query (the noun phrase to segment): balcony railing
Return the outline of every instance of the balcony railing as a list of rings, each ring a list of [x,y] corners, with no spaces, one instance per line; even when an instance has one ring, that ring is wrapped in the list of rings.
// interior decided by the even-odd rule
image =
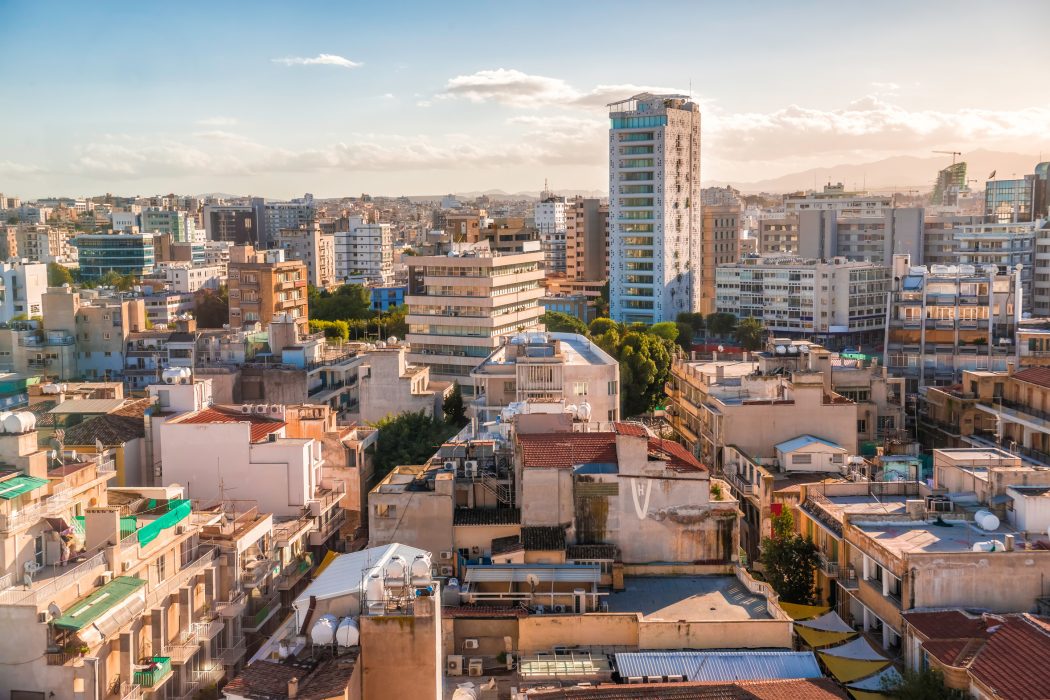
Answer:
[[[739,475],[734,473],[729,475],[729,479],[731,486],[743,496],[751,495],[754,491],[754,485],[749,482],[744,481]]]
[[[820,552],[818,555],[819,566],[822,572],[829,578],[839,578],[839,563],[828,558],[826,554]]]
[[[245,639],[242,638],[231,646],[219,649],[219,655],[224,666],[231,666],[237,663],[246,653],[246,646]]]
[[[213,564],[218,550],[212,546],[205,546],[200,549],[204,552],[191,563],[183,567],[171,577],[155,586],[147,596],[147,607],[154,607],[161,604],[166,598],[188,582],[192,578],[205,569]]]
[[[159,686],[171,674],[172,670],[171,661],[170,657],[154,656],[151,660],[154,667],[149,669],[136,670],[134,673],[134,683],[144,688],[153,688]]]
[[[48,602],[56,597],[62,591],[84,580],[89,580],[89,586],[94,586],[94,581],[90,581],[91,569],[98,569],[99,574],[106,566],[106,560],[104,552],[98,552],[93,557],[55,577],[47,580],[36,587],[31,589],[13,588],[0,592],[0,604],[29,605],[39,606]]]
[[[1022,417],[1027,416],[1035,420],[1032,422],[1050,423],[1050,412],[1043,411],[1018,402],[1004,399],[995,399],[993,400],[983,400],[980,406],[992,410],[999,409],[1004,413],[1010,415],[1016,415]]]
[[[247,588],[254,588],[260,586],[270,575],[276,564],[273,560],[259,560],[252,563],[251,567],[241,573],[241,584]]]
[[[342,509],[333,510],[333,516],[326,522],[321,524],[318,529],[309,533],[309,541],[311,546],[319,546],[325,543],[331,535],[338,531],[345,521],[346,517],[346,511]]]
[[[345,494],[345,485],[341,482],[334,482],[331,488],[318,489],[318,497],[309,501],[310,510],[310,514],[315,517],[319,516],[333,507]]]

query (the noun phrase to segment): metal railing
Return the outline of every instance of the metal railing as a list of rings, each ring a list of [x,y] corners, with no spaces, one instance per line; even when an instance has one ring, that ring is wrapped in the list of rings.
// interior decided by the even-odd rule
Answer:
[[[219,652],[219,656],[224,666],[230,666],[235,664],[239,659],[245,655],[246,651],[246,643],[243,637],[229,647],[220,647]]]
[[[346,518],[346,511],[342,509],[337,509],[329,520],[323,523],[315,530],[309,533],[309,540],[311,545],[315,546],[323,544],[332,534],[338,531],[345,522]]]
[[[730,485],[742,495],[751,495],[754,491],[754,485],[749,482],[744,481],[738,473],[731,473],[729,476]]]
[[[190,564],[181,568],[176,574],[155,586],[147,595],[147,607],[154,607],[160,604],[168,596],[187,583],[189,579],[209,566],[214,560],[218,551],[218,547],[204,546],[205,552]]]
[[[818,555],[818,561],[820,569],[830,578],[837,578],[839,575],[839,563],[828,558],[826,554],[821,551]]]
[[[38,587],[30,589],[11,588],[0,592],[0,604],[27,605],[34,605],[39,607],[41,603],[50,601],[60,592],[89,576],[92,569],[98,568],[100,573],[106,566],[105,552],[98,552],[93,557],[56,577],[49,579]],[[90,581],[90,587],[94,588],[94,581]]]

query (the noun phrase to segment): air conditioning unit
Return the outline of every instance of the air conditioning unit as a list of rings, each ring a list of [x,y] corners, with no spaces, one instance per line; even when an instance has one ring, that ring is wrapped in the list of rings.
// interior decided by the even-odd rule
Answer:
[[[113,571],[105,571],[100,574],[99,581],[100,579],[99,586],[104,585],[109,582],[113,579]]]
[[[449,566],[440,566],[440,575],[443,577],[449,577],[453,575],[453,567]]]
[[[453,551],[441,551],[440,554],[440,559],[445,560],[453,560]]]
[[[176,526],[175,533],[177,535],[181,535],[185,533],[186,531],[186,526],[181,524]]]
[[[268,413],[268,406],[265,404],[260,404],[255,407],[255,413],[262,415]]]
[[[546,610],[544,605],[537,605],[534,610],[535,614],[540,615],[544,614]]]
[[[450,655],[447,657],[446,672],[446,676],[463,676],[463,663],[464,657],[461,655]]]
[[[242,404],[240,407],[240,412],[243,414],[250,414],[252,411],[252,406],[248,404]]]
[[[479,677],[483,675],[483,659],[475,657],[469,659],[468,666],[468,676],[475,677]]]
[[[444,471],[454,472],[457,467],[457,463],[454,461],[445,461],[443,465]]]
[[[553,606],[553,608],[555,613],[564,613],[566,610],[566,606],[559,604],[557,604]]]
[[[466,649],[475,650],[479,648],[479,643],[478,639],[474,638],[469,638],[464,640],[464,648]]]
[[[467,477],[472,478],[477,477],[478,473],[478,462],[475,460],[467,460],[465,463],[465,472]]]
[[[133,562],[131,561],[123,561],[122,564],[122,572],[126,572],[130,570],[132,568]]]
[[[506,653],[506,667],[508,671],[514,670],[515,666],[515,658],[514,654],[510,653]]]

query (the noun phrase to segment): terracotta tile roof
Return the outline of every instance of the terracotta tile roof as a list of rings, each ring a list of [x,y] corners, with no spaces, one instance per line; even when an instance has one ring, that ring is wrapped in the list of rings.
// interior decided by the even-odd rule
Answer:
[[[278,431],[286,426],[286,422],[267,416],[253,413],[245,414],[237,410],[216,407],[212,407],[177,418],[170,422],[180,424],[206,424],[247,422],[251,424],[251,442],[259,442],[265,440],[269,434]]]
[[[848,698],[830,678],[761,681],[739,681],[731,683],[707,683],[685,682],[642,684],[635,685],[605,684],[592,687],[572,687],[530,690],[526,697],[544,700],[795,700],[838,700]]]
[[[988,616],[986,621],[999,623],[989,628],[990,635],[970,665],[970,672],[973,678],[992,691],[995,697],[1004,700],[1033,700],[1037,698],[1050,698],[1050,618],[1042,618],[1028,614]]]
[[[454,512],[453,524],[465,526],[500,525],[515,525],[520,523],[520,509],[514,508],[456,508]]]
[[[151,405],[152,400],[148,398],[132,400],[127,401],[120,407],[111,412],[110,415],[137,417],[141,419],[144,415],[146,410]]]
[[[649,433],[645,426],[639,423],[625,422],[614,422],[614,429],[617,434],[639,437],[648,437]]]
[[[463,606],[443,607],[441,611],[443,617],[460,618],[521,618],[527,616],[528,612],[520,607],[498,606],[468,605]]]
[[[1013,379],[1041,386],[1050,388],[1050,368],[1044,367],[1031,367],[1016,372],[1012,375]]]
[[[564,528],[560,526],[530,526],[521,528],[521,541],[526,551],[564,551],[566,547],[566,537]]]
[[[666,461],[669,468],[680,471],[706,471],[705,467],[682,445],[671,440],[650,437],[648,441],[648,450],[650,455]]]
[[[259,660],[244,668],[225,688],[225,692],[242,697],[260,700],[276,700],[288,698],[288,683],[294,678],[299,678],[298,700],[327,700],[333,697],[341,697],[346,694],[357,658],[356,654],[350,653],[312,667]]]
[[[493,555],[505,554],[516,551],[520,551],[524,549],[522,544],[518,535],[505,536],[507,537],[494,538],[491,542],[491,551]]]
[[[565,432],[555,433],[529,434],[518,435],[517,439],[522,451],[524,468],[552,468],[567,469],[580,464],[599,463],[616,464],[617,460],[615,433],[607,432],[579,433]]]
[[[120,445],[145,436],[145,430],[143,418],[141,414],[137,417],[113,414],[102,414],[91,418],[65,430],[64,443],[71,446],[94,446],[97,440],[107,447]]]
[[[924,637],[930,640],[966,639],[977,636],[982,636],[988,625],[981,616],[968,615],[960,610],[946,610],[930,612],[910,612],[902,614],[908,624]]]
[[[618,548],[612,544],[579,544],[575,545],[569,545],[566,549],[566,558],[572,560],[607,559],[615,560],[619,558]]]
[[[54,400],[45,400],[28,405],[27,410],[33,413],[37,418],[37,428],[50,427],[55,427],[55,415],[49,412],[56,407],[58,402]]]

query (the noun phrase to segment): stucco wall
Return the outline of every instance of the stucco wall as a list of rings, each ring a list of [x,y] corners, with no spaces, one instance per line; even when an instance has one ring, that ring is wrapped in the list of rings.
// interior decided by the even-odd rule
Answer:
[[[519,651],[524,654],[549,650],[556,646],[617,646],[638,647],[638,619],[635,613],[594,613],[582,615],[531,615],[519,621]]]

